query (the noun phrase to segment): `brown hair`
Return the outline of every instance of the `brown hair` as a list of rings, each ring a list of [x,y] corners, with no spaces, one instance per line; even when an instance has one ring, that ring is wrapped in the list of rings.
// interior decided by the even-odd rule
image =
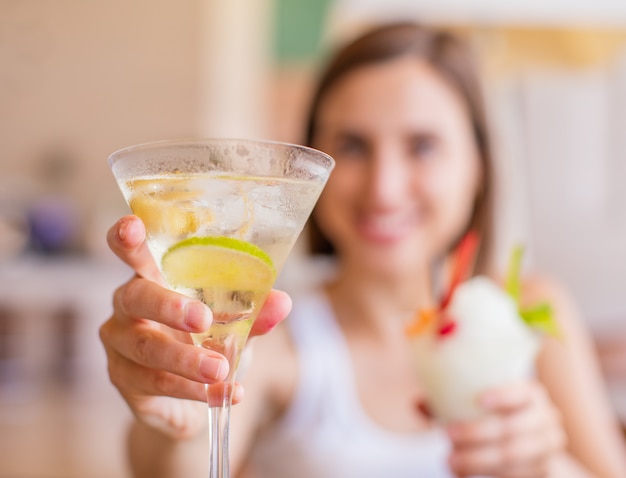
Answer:
[[[493,218],[492,210],[493,178],[491,150],[481,88],[470,46],[459,37],[444,30],[426,27],[413,23],[403,22],[381,26],[364,34],[346,45],[334,55],[321,75],[310,106],[306,128],[305,144],[314,146],[318,114],[321,102],[332,87],[347,74],[361,67],[383,62],[405,56],[413,56],[429,64],[458,91],[466,104],[482,168],[482,180],[481,189],[475,200],[473,213],[466,228],[452,246],[469,230],[476,230],[482,239],[476,269],[484,270],[488,265],[487,251],[492,240]],[[308,233],[310,252],[314,254],[335,254],[334,247],[322,233],[313,214],[309,222]]]

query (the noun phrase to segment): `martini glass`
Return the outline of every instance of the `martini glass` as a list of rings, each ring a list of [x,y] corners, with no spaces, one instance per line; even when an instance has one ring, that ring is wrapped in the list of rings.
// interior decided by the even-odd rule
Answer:
[[[211,440],[210,478],[228,478],[228,427],[233,385],[240,356],[253,323],[314,206],[334,165],[333,159],[324,153],[301,146],[272,142],[226,139],[205,139],[185,141],[147,143],[118,151],[109,156],[109,165],[130,208],[145,224],[148,245],[168,287],[207,304],[213,312],[213,322],[209,330],[191,336],[195,345],[218,351],[228,359],[230,368],[223,394],[216,395],[216,387],[206,386]]]

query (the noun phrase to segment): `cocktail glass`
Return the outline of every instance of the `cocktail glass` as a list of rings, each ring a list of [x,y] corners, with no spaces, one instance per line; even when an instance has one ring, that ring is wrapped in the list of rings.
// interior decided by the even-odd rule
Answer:
[[[223,396],[215,396],[215,387],[206,386],[211,440],[210,478],[228,478],[228,426],[233,385],[240,356],[253,323],[315,204],[334,165],[333,159],[324,153],[298,145],[250,140],[205,139],[199,140],[149,143],[120,150],[109,156],[109,165],[130,208],[145,223],[148,246],[169,288],[205,302],[213,311],[213,325],[202,333],[192,334],[193,344],[219,351],[229,360],[230,368]]]
[[[486,415],[490,412],[479,404],[479,398],[482,392],[529,378],[533,375],[536,356],[540,347],[540,336],[527,326],[521,317],[516,303],[501,286],[484,276],[477,276],[457,286],[446,310],[434,312],[434,317],[421,333],[411,339],[415,367],[420,379],[430,411],[443,423],[473,420]]]

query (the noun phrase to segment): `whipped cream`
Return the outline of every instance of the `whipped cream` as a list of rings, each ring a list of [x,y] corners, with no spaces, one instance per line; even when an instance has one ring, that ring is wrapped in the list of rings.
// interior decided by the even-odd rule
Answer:
[[[487,413],[478,404],[479,395],[488,389],[498,387],[531,376],[534,372],[534,364],[541,338],[527,326],[519,315],[515,302],[505,291],[488,278],[480,276],[460,284],[455,291],[450,303],[442,313],[445,319],[454,321],[456,325],[451,334],[439,335],[438,326],[415,338],[413,344],[415,364],[430,407],[437,418],[445,422],[474,419]]]

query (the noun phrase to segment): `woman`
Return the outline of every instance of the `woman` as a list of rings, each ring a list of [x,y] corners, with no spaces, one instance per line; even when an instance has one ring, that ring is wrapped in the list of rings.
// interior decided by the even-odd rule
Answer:
[[[397,24],[376,29],[343,48],[330,63],[315,94],[308,125],[308,144],[332,155],[338,163],[314,212],[310,230],[312,251],[335,254],[337,274],[319,289],[297,300],[289,320],[254,345],[254,358],[244,378],[246,398],[231,411],[231,466],[235,474],[263,477],[441,477],[483,475],[499,477],[626,477],[622,445],[602,387],[589,340],[569,299],[558,287],[539,277],[525,279],[523,295],[525,301],[549,300],[553,305],[563,334],[560,341],[546,340],[538,359],[536,378],[484,392],[479,401],[491,413],[475,421],[438,426],[421,409],[423,392],[413,369],[402,322],[436,297],[431,282],[434,269],[442,269],[451,251],[468,229],[477,230],[483,238],[477,271],[489,274],[492,180],[488,137],[478,86],[467,47],[451,34],[410,24]],[[102,328],[102,339],[108,351],[110,376],[137,417],[130,439],[132,464],[137,477],[200,476],[207,445],[198,423],[204,423],[203,397],[201,383],[225,376],[217,355],[176,343],[175,334],[200,328],[207,318],[194,308],[187,311],[188,322],[180,323],[181,298],[146,279],[135,278],[117,291],[114,314]],[[143,229],[138,220],[128,217],[112,228],[109,239],[112,249],[143,277],[158,278],[143,244]],[[290,301],[276,291],[266,306],[257,331],[263,332],[286,314]],[[139,328],[157,322],[167,338],[147,342]],[[206,375],[187,372],[202,354],[211,365]]]

